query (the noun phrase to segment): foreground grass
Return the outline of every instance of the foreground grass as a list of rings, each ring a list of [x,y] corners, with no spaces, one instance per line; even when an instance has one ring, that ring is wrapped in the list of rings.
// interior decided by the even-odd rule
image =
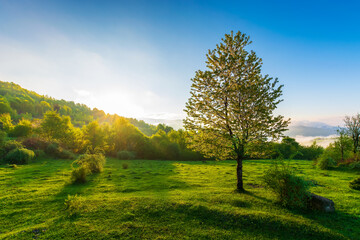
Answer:
[[[282,208],[275,203],[275,196],[262,186],[261,178],[265,169],[270,166],[271,161],[263,160],[246,161],[244,165],[246,194],[235,193],[235,162],[230,161],[220,162],[184,162],[136,160],[132,161],[122,161],[114,159],[108,159],[104,172],[90,177],[88,183],[81,185],[73,185],[69,183],[71,170],[70,161],[48,159],[14,169],[4,165],[0,165],[0,239],[137,239],[141,238],[150,239],[323,239],[360,239],[360,192],[348,188],[348,183],[358,175],[354,172],[342,170],[324,171],[314,169],[309,161],[295,161],[291,163],[299,172],[316,183],[311,192],[333,199],[336,206],[336,213],[331,214],[293,211]],[[71,216],[65,208],[65,199],[76,194],[82,197],[84,206]],[[128,163],[129,169],[122,169],[122,163]]]

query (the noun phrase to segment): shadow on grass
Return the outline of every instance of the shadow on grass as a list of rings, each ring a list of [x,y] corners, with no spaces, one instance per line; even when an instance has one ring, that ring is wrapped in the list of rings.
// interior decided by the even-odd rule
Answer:
[[[302,225],[297,222],[293,222],[286,219],[277,219],[273,217],[269,217],[262,215],[237,214],[210,208],[200,205],[183,204],[173,203],[169,203],[161,205],[153,204],[149,206],[143,206],[136,215],[141,215],[144,219],[141,221],[162,221],[166,222],[172,220],[166,218],[173,218],[180,219],[190,225],[194,226],[198,226],[202,229],[212,229],[225,230],[234,236],[241,232],[258,238],[291,239],[343,239],[341,235],[335,234],[320,230],[315,227],[307,225]],[[192,237],[193,232],[189,232],[188,235]]]
[[[190,187],[186,183],[176,178],[177,172],[175,164],[176,162],[165,161],[159,162],[144,161],[140,160],[132,161],[118,161],[112,163],[109,168],[105,170],[105,174],[109,180],[115,187],[117,192],[124,193],[128,193],[144,191],[148,191],[153,193],[160,192],[163,194],[169,191],[186,188]],[[122,163],[128,163],[129,167],[128,169],[122,169]]]
[[[359,234],[360,218],[340,211],[336,211],[333,213],[326,213],[317,211],[305,210],[307,211],[294,210],[290,210],[293,214],[302,216],[316,222],[324,227],[329,229],[334,232],[344,236],[349,239],[359,239]]]
[[[77,194],[81,195],[85,194],[86,195],[91,194],[91,193],[90,189],[95,188],[98,183],[97,179],[99,178],[101,173],[96,173],[98,174],[93,174],[87,177],[87,182],[83,183],[72,183],[70,180],[67,182],[59,193],[55,195],[55,199],[64,198],[65,198],[69,195],[73,195]]]

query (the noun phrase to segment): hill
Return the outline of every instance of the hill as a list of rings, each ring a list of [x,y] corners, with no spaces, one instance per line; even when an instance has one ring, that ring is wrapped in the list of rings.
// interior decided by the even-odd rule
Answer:
[[[63,99],[59,100],[53,98],[46,95],[40,95],[33,91],[22,88],[20,85],[9,82],[0,81],[0,114],[5,113],[10,113],[13,120],[18,121],[23,118],[28,119],[43,118],[45,112],[52,110],[57,110],[61,116],[70,116],[73,124],[77,127],[81,127],[96,119],[100,124],[106,122],[112,123],[113,121],[120,116],[116,115],[107,114],[103,111],[96,108],[91,109],[84,104],[76,103],[72,101],[67,101]],[[147,123],[142,120],[138,120],[133,118],[128,118],[129,122],[135,126],[148,137],[158,132],[156,126]]]

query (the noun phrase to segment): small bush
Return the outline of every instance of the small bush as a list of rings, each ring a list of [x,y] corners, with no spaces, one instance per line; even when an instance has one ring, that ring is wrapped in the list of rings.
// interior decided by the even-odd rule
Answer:
[[[356,190],[360,190],[360,177],[359,177],[355,179],[349,183],[349,187]]]
[[[104,155],[98,153],[96,154],[86,154],[80,155],[78,159],[74,161],[72,165],[77,164],[78,166],[77,168],[73,168],[72,175],[72,182],[75,183],[85,183],[87,175],[93,173],[98,173],[103,171],[103,167],[105,163],[106,159],[105,159]]]
[[[336,162],[333,159],[333,158],[326,156],[321,156],[319,160],[318,158],[317,165],[318,168],[323,170],[330,169],[336,166]]]
[[[61,159],[75,159],[75,154],[70,151],[62,149],[59,153],[57,157]]]
[[[11,164],[27,164],[32,160],[35,158],[35,154],[33,151],[23,148],[19,148],[21,149],[15,149],[11,150],[7,155],[6,154],[5,161]]]
[[[98,153],[96,154],[86,154],[80,155],[78,159],[76,161],[78,165],[87,167],[91,173],[98,173],[103,171],[103,167],[106,161],[104,155]]]
[[[11,141],[6,141],[4,147],[4,149],[6,154],[15,149],[20,149],[25,147],[19,142],[14,140],[9,140]]]
[[[128,169],[128,167],[129,167],[127,163],[123,163],[122,166],[123,169]]]
[[[303,177],[296,176],[292,169],[291,169],[282,162],[276,163],[265,173],[264,178],[264,182],[266,187],[274,191],[281,205],[292,208],[302,208],[306,207],[307,201],[309,194],[308,190],[310,186],[310,182],[302,178]]]
[[[34,149],[35,156],[38,158],[43,158],[45,156],[45,152],[42,150],[37,150],[39,149],[35,150]]]
[[[86,206],[85,201],[82,196],[74,195],[75,196],[68,195],[68,196],[64,203],[65,205],[65,209],[68,213],[70,217],[73,216],[79,215],[80,213],[85,211],[87,210]]]
[[[119,151],[117,154],[117,158],[121,160],[128,160],[135,159],[136,155],[134,152],[128,151]]]
[[[77,168],[75,168],[73,169],[71,175],[71,179],[73,183],[85,183],[87,180],[87,176],[89,172],[88,168],[85,166],[81,166]]]

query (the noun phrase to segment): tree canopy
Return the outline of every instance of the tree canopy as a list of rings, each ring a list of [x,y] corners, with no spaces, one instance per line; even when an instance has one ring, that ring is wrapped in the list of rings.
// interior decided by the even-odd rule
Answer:
[[[245,157],[246,146],[250,143],[256,141],[266,141],[276,139],[285,131],[289,121],[280,115],[275,116],[274,111],[281,101],[282,89],[283,85],[278,85],[278,80],[261,73],[262,60],[258,57],[254,51],[247,51],[246,47],[251,43],[250,38],[241,32],[226,34],[214,50],[209,50],[206,63],[207,71],[198,70],[192,80],[191,96],[186,104],[187,117],[184,121],[185,128],[191,132],[190,148],[201,152],[206,156],[221,159],[236,159],[238,163],[237,170],[238,181],[237,189],[243,192],[242,169],[242,161]]]

